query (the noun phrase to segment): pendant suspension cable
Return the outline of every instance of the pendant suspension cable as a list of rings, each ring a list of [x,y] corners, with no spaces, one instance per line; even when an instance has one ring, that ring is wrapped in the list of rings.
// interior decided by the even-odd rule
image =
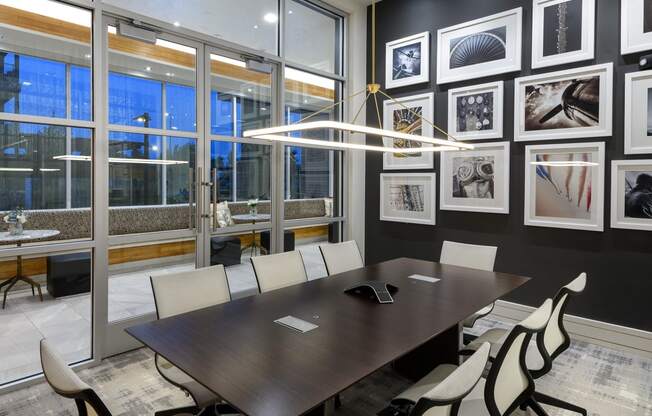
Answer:
[[[372,53],[372,58],[371,62],[372,68],[372,84],[376,84],[376,1],[374,0],[372,3],[372,15],[371,19],[372,31],[371,37]]]
[[[332,109],[353,98],[368,90],[364,89],[353,94],[339,101],[322,108],[313,113],[312,113],[305,117],[291,124],[297,124],[309,119],[328,110]]]
[[[373,96],[375,104],[376,114],[377,114],[378,124],[380,129],[383,129],[383,125],[380,114],[379,107],[377,99],[377,94],[375,93],[374,92]]]
[[[452,141],[459,141],[455,137],[451,135],[446,131],[442,129],[435,124],[413,110],[401,102],[397,100],[390,96],[386,93],[381,90],[379,92],[394,103],[397,104],[405,109],[410,113],[418,117],[425,122],[444,135]]]

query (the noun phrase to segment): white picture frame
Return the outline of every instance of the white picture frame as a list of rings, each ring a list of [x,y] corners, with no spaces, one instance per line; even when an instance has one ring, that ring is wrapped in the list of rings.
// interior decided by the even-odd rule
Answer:
[[[595,51],[595,0],[533,0],[532,68],[540,68],[594,59]],[[553,36],[561,30],[570,31],[575,30],[580,33],[565,36],[565,40],[559,40],[552,45],[552,39],[545,36]],[[566,23],[564,27],[559,27],[562,16],[567,16],[571,21]],[[558,51],[566,47],[580,47],[571,51],[565,52]],[[568,15],[561,15],[561,6],[565,6]],[[572,16],[576,11],[575,7],[580,7],[580,16]],[[558,53],[551,53],[551,49],[556,46]],[[554,10],[555,16],[551,15]]]
[[[625,74],[625,96],[624,119],[624,154],[652,154],[652,70]]]
[[[548,73],[516,78],[514,82],[514,104],[515,108],[514,127],[514,141],[556,140],[574,138],[608,137],[612,135],[613,103],[613,63],[602,64]],[[588,104],[579,111],[567,113],[562,105],[563,95],[570,88],[574,88],[577,94],[594,95],[597,87],[598,104],[597,102],[598,114],[593,111],[595,104]]]
[[[611,176],[611,228],[652,231],[652,202],[647,198],[640,198],[642,195],[627,209],[625,203],[629,192],[636,189],[640,174],[648,174],[652,180],[652,159],[642,160],[616,160],[612,161]],[[650,212],[649,216],[645,217],[645,212]],[[626,209],[631,210],[628,216]],[[646,206],[639,206],[644,203]],[[626,175],[629,171],[630,175]]]
[[[587,143],[534,145],[525,146],[525,182],[524,225],[529,226],[559,228],[602,232],[604,228],[604,187],[605,165],[605,142]],[[568,166],[582,162],[595,163],[595,166]],[[543,162],[552,164],[547,166],[536,165],[531,162]],[[575,157],[585,155],[587,159],[576,159]],[[567,163],[564,167],[551,163]],[[542,155],[547,155],[545,159]]]
[[[382,173],[380,176],[380,220],[384,221],[432,225],[436,225],[436,173]],[[421,195],[417,199],[416,209],[412,209],[405,206],[415,200],[407,200],[400,187],[409,185],[413,191],[416,186]],[[398,205],[392,203],[393,199]]]
[[[432,123],[434,116],[434,92],[398,98],[392,100],[387,99],[383,103],[383,127],[389,130],[402,131],[427,137],[434,137],[433,126],[405,108],[406,107],[414,111],[421,107],[421,116]],[[434,152],[430,152],[404,154],[383,152],[383,170],[430,169],[434,168]],[[405,141],[383,137],[383,143],[385,147],[397,147],[396,144]],[[406,131],[404,127],[397,130],[397,126],[410,126],[414,129],[414,122],[419,124],[418,131]],[[431,147],[433,145],[419,142],[405,142],[413,146]]]
[[[645,51],[652,50],[652,21],[645,19],[647,10],[649,18],[652,18],[652,8],[648,9],[651,5],[646,5],[646,0],[621,0],[621,54],[625,55]]]
[[[426,31],[389,42],[386,43],[385,52],[385,88],[389,89],[411,85],[429,82],[430,78],[430,32]],[[395,73],[395,60],[406,59],[410,61],[404,63],[400,74]],[[414,58],[406,55],[403,49],[408,50],[407,54],[413,54],[416,48],[420,54],[418,61]],[[409,75],[410,67],[418,66],[419,69],[418,74]]]
[[[448,89],[448,133],[459,140],[474,140],[503,138],[503,133],[504,85],[503,81],[488,83],[452,89]],[[464,115],[460,114],[461,105],[460,101],[469,96],[475,101],[469,105],[480,107],[476,110],[486,112],[479,104],[478,96],[486,101],[490,93],[492,98],[491,121],[491,128],[482,127],[481,129],[472,130],[472,127],[465,130],[460,127],[464,124],[461,118],[465,116],[465,121],[473,125],[479,123],[486,124],[482,117],[475,117],[471,120],[467,120],[468,112]],[[464,103],[468,110],[469,103],[468,99]]]
[[[442,152],[440,166],[440,210],[476,212],[502,214],[508,214],[510,202],[509,196],[510,182],[510,141],[497,142],[475,143],[473,150]],[[460,187],[460,170],[464,173],[466,185]],[[484,163],[491,165],[491,175],[488,175],[489,171],[482,172]],[[473,195],[485,195],[479,197]]]
[[[521,70],[523,12],[521,7],[445,28],[439,29],[437,33],[437,48],[438,52],[437,67],[437,84],[441,84],[478,78]],[[482,44],[482,48],[472,46],[478,42]],[[466,54],[465,51],[474,51]]]

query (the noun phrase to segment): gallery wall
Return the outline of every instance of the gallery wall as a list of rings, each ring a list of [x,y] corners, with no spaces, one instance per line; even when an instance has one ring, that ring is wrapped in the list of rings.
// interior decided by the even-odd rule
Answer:
[[[536,306],[581,272],[588,272],[589,280],[585,293],[572,301],[567,312],[574,315],[652,332],[651,304],[652,286],[652,231],[614,229],[610,227],[610,206],[611,160],[652,158],[652,155],[624,156],[624,79],[626,73],[638,71],[638,54],[622,56],[620,52],[620,0],[596,0],[596,40],[595,59],[552,67],[531,70],[532,0],[383,0],[377,4],[377,50],[376,65],[379,82],[384,84],[385,66],[385,43],[424,31],[430,31],[430,82],[390,89],[389,93],[397,98],[430,92],[435,92],[435,124],[447,128],[447,89],[504,80],[504,140],[510,140],[511,168],[509,215],[439,210],[439,182],[437,188],[436,225],[426,225],[380,221],[380,174],[384,172],[382,154],[373,152],[366,153],[366,263],[372,263],[403,256],[438,261],[443,240],[499,246],[494,270],[530,276],[532,281],[505,297],[507,301]],[[609,62],[614,64],[613,117],[613,133],[611,137],[528,142],[514,142],[514,78],[534,74],[539,74]],[[524,158],[526,145],[578,143],[605,141],[606,158],[605,165],[604,232],[524,226]],[[522,71],[441,85],[436,85],[437,30],[443,28],[515,8],[523,7]],[[376,109],[367,105],[367,125],[375,125]],[[440,157],[435,153],[434,169],[412,171],[439,173]],[[379,138],[367,137],[369,143],[378,144]],[[371,68],[370,43],[367,68]],[[368,20],[371,29],[371,11],[369,7]]]

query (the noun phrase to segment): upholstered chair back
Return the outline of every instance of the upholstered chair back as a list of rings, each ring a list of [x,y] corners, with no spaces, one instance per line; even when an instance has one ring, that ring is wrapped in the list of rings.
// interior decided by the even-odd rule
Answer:
[[[307,281],[307,275],[302,257],[299,251],[288,252],[269,255],[252,257],[251,260],[257,280],[260,293],[263,293],[290,286]]]
[[[362,257],[355,240],[354,240],[333,244],[324,244],[319,246],[327,271],[328,275],[336,274],[364,267]]]

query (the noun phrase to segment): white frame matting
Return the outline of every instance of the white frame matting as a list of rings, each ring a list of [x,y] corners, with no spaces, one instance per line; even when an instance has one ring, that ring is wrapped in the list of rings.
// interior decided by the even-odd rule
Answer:
[[[540,68],[593,59],[595,46],[595,0],[580,0],[582,5],[581,28],[581,47],[579,50],[546,56],[543,55],[545,26],[544,8],[553,6],[574,0],[533,0],[532,55],[532,68]]]
[[[440,210],[476,212],[504,214],[508,214],[510,202],[509,196],[510,178],[510,141],[474,144],[475,150],[445,152],[441,153],[440,172]],[[493,198],[462,198],[452,196],[453,188],[453,159],[457,157],[482,157],[485,156],[494,156],[494,193]]]
[[[603,232],[604,226],[605,142],[591,142],[586,143],[535,145],[525,146],[525,163],[524,224],[530,226],[548,227]],[[540,166],[529,163],[535,161],[538,153],[553,154],[582,153],[589,153],[593,155],[592,162],[597,162],[598,166],[593,166],[591,170],[591,197],[592,211],[591,218],[586,220],[563,217],[541,216],[537,217],[534,212],[536,206],[536,182],[537,178],[536,169]],[[556,185],[559,198],[568,198],[563,182]],[[531,201],[533,196],[535,198],[535,202]]]
[[[521,71],[523,9],[520,7],[445,28],[439,29],[437,33],[437,84],[441,84],[464,80],[468,80],[492,75]],[[450,41],[467,37],[498,28],[506,25],[505,58],[501,59],[474,64],[465,65],[458,68],[450,68]]]
[[[559,139],[580,138],[607,137],[612,135],[613,101],[613,63],[609,63],[577,68],[549,73],[516,78],[514,82],[514,141],[558,140]],[[525,131],[526,86],[566,81],[591,76],[600,76],[599,99],[599,120],[597,126],[577,127],[550,129],[544,129]],[[542,111],[537,117],[542,117],[546,114]],[[556,108],[551,106],[546,112]]]
[[[436,173],[381,173],[380,178],[380,220],[385,221],[431,225],[436,225]],[[424,211],[422,217],[414,216],[400,216],[398,211],[393,212],[387,207],[385,186],[388,185],[390,180],[403,179],[402,183],[407,185],[414,184],[424,186],[424,192],[430,192],[430,195],[424,195]]]
[[[504,85],[503,81],[494,82],[452,89],[448,90],[448,131],[453,137],[463,140],[494,139],[503,137],[504,103]],[[489,92],[493,93],[493,128],[489,130],[468,131],[462,132],[458,130],[458,114],[456,102],[460,96],[466,96],[476,94],[488,93]]]
[[[625,171],[652,172],[652,159],[642,160],[638,160],[613,160],[611,170],[611,228],[652,231],[652,218],[648,219],[625,216],[625,195],[624,191],[625,187]]]
[[[652,50],[652,31],[645,32],[644,16],[645,6],[645,0],[621,0],[621,54],[623,55],[645,51]]]
[[[421,136],[428,137],[433,137],[434,131],[433,126],[425,120],[432,122],[434,115],[434,92],[410,96],[397,98],[393,101],[388,99],[383,102],[383,125],[385,129],[393,130],[393,116],[395,110],[405,110],[404,106],[411,108],[418,106],[422,106],[421,121]],[[397,157],[398,154],[387,152],[383,152],[383,170],[429,169],[432,169],[434,165],[434,153],[430,151],[411,156],[415,154],[409,154],[404,157]],[[394,147],[395,139],[384,137],[382,139],[385,147]],[[432,144],[422,143],[418,143],[424,147],[432,147]]]
[[[426,31],[399,39],[392,41],[386,43],[385,50],[385,89],[393,88],[429,82],[430,78],[430,32]],[[420,42],[421,54],[420,61],[420,74],[414,76],[393,80],[393,53],[394,49],[416,43]]]
[[[652,132],[652,126],[648,125],[652,120],[649,114],[652,109],[649,101],[652,96],[652,70],[625,74],[625,99],[624,122],[624,154],[652,154],[652,136],[648,131]]]

